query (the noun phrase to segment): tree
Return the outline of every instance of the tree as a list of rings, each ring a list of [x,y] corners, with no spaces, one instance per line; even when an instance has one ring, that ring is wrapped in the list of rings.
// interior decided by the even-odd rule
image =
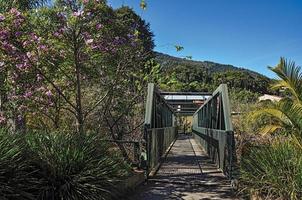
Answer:
[[[0,12],[6,12],[13,8],[16,8],[23,11],[32,9],[40,7],[44,5],[50,1],[48,0],[13,0],[9,1],[5,0],[0,0]]]
[[[301,141],[302,137],[302,75],[301,68],[294,63],[283,58],[281,58],[279,63],[275,68],[269,67],[280,79],[275,81],[275,82],[272,86],[273,89],[281,89],[288,93],[289,95],[283,98],[280,102],[272,103],[268,106],[260,110],[255,111],[251,113],[250,118],[252,120],[265,116],[270,118],[271,123],[267,124],[264,124],[260,132],[263,134],[273,133],[282,131],[288,133]]]
[[[33,13],[22,13],[14,8],[2,15],[1,28],[1,55],[6,59],[0,70],[7,70],[10,75],[5,81],[10,89],[15,88],[14,93],[10,97],[15,107],[24,108],[17,113],[34,116],[36,112],[41,113],[55,122],[56,118],[50,115],[50,110],[56,111],[56,115],[71,113],[75,117],[77,130],[81,134],[84,130],[84,123],[87,117],[102,103],[106,96],[117,88],[116,79],[111,79],[123,73],[128,77],[139,73],[140,71],[125,73],[125,69],[129,66],[129,58],[139,60],[142,54],[133,54],[132,48],[140,45],[136,35],[115,14],[112,9],[103,2],[97,1],[73,2],[62,8],[58,3],[52,8],[45,8]],[[92,99],[87,100],[82,91],[89,87],[96,89],[89,92],[95,95]],[[131,53],[126,60],[125,52]],[[97,87],[103,88],[100,91]]]

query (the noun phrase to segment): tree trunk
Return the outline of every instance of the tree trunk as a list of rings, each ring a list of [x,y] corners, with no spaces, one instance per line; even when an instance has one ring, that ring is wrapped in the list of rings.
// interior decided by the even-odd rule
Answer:
[[[77,131],[81,136],[84,132],[84,119],[82,107],[82,103],[81,84],[81,73],[80,69],[81,69],[79,57],[79,50],[78,41],[76,35],[78,34],[74,33],[74,55],[76,79],[76,127]]]

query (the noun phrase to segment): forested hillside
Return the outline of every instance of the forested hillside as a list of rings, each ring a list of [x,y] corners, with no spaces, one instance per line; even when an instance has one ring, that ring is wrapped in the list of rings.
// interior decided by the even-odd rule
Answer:
[[[271,80],[268,78],[258,73],[246,69],[240,68],[230,65],[222,64],[206,61],[195,61],[183,58],[179,58],[160,53],[156,53],[156,60],[160,65],[160,76],[161,86],[165,89],[187,91],[211,91],[216,88],[219,84],[224,83],[228,84],[228,87],[233,90],[245,90],[249,92],[262,94],[265,93],[271,93],[269,86]]]

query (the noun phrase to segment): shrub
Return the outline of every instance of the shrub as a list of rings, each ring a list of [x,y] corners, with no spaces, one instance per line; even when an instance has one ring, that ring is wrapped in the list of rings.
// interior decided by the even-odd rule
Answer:
[[[241,163],[241,182],[243,185],[243,191],[251,191],[273,199],[279,198],[284,199],[290,199],[294,200],[302,198],[302,153],[301,149],[296,147],[293,143],[286,141],[278,141],[271,145],[258,147],[252,147],[248,153],[243,156]]]
[[[109,147],[98,135],[94,134],[81,135],[69,133],[43,133],[39,132],[22,135],[17,134],[13,135],[3,131],[0,134],[0,195],[5,199],[34,199],[87,200],[94,200],[115,198],[115,185],[130,172],[130,168],[116,152],[108,151]]]
[[[64,199],[68,200],[77,199],[105,199],[112,195],[114,186],[119,179],[127,174],[129,167],[124,163],[115,155],[109,155],[108,146],[103,142],[99,136],[93,134],[87,135],[78,139],[77,134],[71,134],[57,133],[55,134],[32,134],[28,137],[28,141],[30,149],[34,155],[35,160],[34,162],[40,171],[41,181],[39,199]]]
[[[4,199],[12,199],[16,200],[23,199],[33,199],[34,197],[31,193],[31,186],[35,185],[35,179],[31,176],[35,171],[28,161],[24,159],[23,150],[24,152],[24,144],[17,135],[11,135],[8,131],[4,129],[0,129],[0,196]]]

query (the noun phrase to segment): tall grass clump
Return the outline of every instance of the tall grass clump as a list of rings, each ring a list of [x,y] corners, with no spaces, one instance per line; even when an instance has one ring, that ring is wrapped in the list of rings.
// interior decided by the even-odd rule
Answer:
[[[272,145],[264,146],[252,147],[249,152],[242,157],[241,164],[241,183],[243,186],[243,191],[252,192],[268,199],[285,199],[298,200],[302,199],[302,153],[301,149],[296,147],[295,144],[290,141],[283,141],[274,142]]]
[[[12,199],[17,200],[30,199],[34,199],[34,195],[32,193],[32,188],[35,184],[36,180],[33,175],[36,171],[29,161],[25,159],[24,154],[24,143],[18,135],[13,135],[6,129],[0,129],[0,195],[1,199]]]
[[[12,199],[71,200],[94,200],[114,198],[116,193],[116,185],[121,179],[129,174],[130,168],[114,150],[110,151],[110,147],[103,141],[101,137],[95,134],[84,134],[80,136],[75,133],[44,133],[38,132],[28,133],[24,135],[16,134],[11,134],[1,130],[0,135],[0,194],[3,199]]]

